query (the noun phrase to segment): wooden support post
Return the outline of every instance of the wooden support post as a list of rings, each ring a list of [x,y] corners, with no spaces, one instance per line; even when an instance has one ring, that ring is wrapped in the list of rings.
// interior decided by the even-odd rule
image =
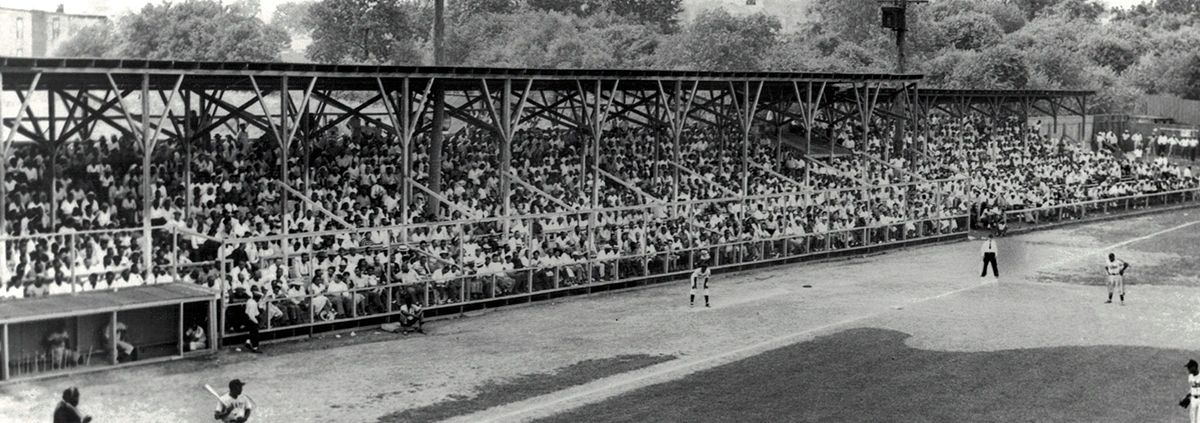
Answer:
[[[441,83],[434,83],[434,109],[432,127],[428,149],[429,164],[428,169],[428,182],[431,190],[441,192],[442,148],[444,135],[443,130],[445,118],[445,91]],[[434,216],[439,215],[440,208],[436,202],[429,201],[427,213]]]
[[[805,95],[801,96],[798,83],[793,81],[793,87],[797,97],[797,101],[801,102],[801,116],[804,121],[806,136],[805,158],[811,157],[811,140],[813,133],[812,128],[816,121],[816,113],[820,110],[820,106],[827,83],[828,82],[822,82],[815,100],[812,95],[813,87],[813,82],[808,80]],[[806,186],[811,187],[811,166],[806,163],[805,170],[805,178],[804,182]],[[832,137],[830,137],[831,147],[831,159],[832,155],[833,142]]]
[[[184,144],[184,173],[185,207],[185,218],[191,218],[193,214],[192,208],[194,200],[192,186],[192,151],[196,135],[196,125],[200,119],[192,108],[191,101],[191,91],[184,92],[183,101],[185,109],[184,116],[184,136],[182,141]]]
[[[672,161],[678,163],[681,155],[680,139],[688,118],[695,95],[699,85],[699,81],[695,82],[685,102],[682,97],[683,93],[683,83],[680,79],[674,86],[674,101],[670,101],[670,98],[664,88],[661,81],[656,81],[658,86],[659,98],[662,103],[669,126],[669,134],[672,138]],[[676,201],[679,197],[679,184],[680,176],[679,169],[674,169],[672,176],[672,188],[670,201]]]
[[[502,223],[504,234],[508,234],[510,223],[508,217],[512,215],[511,204],[511,181],[508,176],[511,165],[512,138],[515,128],[512,122],[512,78],[505,78],[503,85],[504,90],[501,96],[502,103],[500,112],[501,120],[505,126],[503,135],[501,139],[499,167],[500,167],[501,195],[502,202],[501,212],[504,219]]]
[[[10,351],[11,349],[9,339],[9,324],[4,324],[0,330],[1,333],[0,338],[0,363],[0,380],[8,381],[11,378],[9,364],[11,355]]]
[[[141,96],[142,110],[141,134],[143,150],[142,172],[143,206],[142,224],[144,245],[141,253],[143,278],[146,282],[150,282],[153,275],[151,271],[153,263],[151,255],[153,250],[152,240],[151,219],[154,186],[150,178],[150,170],[153,148],[151,137],[149,95],[149,74],[145,72],[142,76]],[[116,356],[114,351],[113,359],[115,364]],[[115,311],[113,317],[115,323]]]
[[[108,343],[110,363],[114,365],[118,364],[117,335],[117,326],[118,322],[116,310],[109,313],[110,317],[108,331],[109,343]]]
[[[184,345],[184,334],[185,330],[184,323],[184,302],[179,303],[178,313],[177,351],[177,355],[181,358],[183,355],[185,350]]]
[[[285,139],[282,135],[288,133],[288,104],[291,102],[287,75],[282,75],[280,85],[280,113],[278,125],[272,124],[273,127],[277,127],[276,139],[280,150],[280,180],[283,186],[289,186],[289,167],[290,139]],[[281,216],[280,220],[282,224],[281,233],[286,236],[282,241],[283,262],[289,273],[296,267],[292,266],[289,256],[291,244],[286,237],[290,231],[288,218],[290,214],[289,199],[289,192],[282,189],[280,193],[281,209]],[[290,275],[285,275],[285,278],[290,278]],[[269,120],[269,115],[265,116]]]

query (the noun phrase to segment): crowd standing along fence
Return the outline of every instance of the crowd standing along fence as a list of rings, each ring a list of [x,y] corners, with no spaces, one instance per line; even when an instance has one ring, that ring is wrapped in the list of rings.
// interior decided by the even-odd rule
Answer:
[[[1059,205],[1006,211],[1004,213],[1011,230],[1031,230],[1064,224],[1108,219],[1112,217],[1158,211],[1168,208],[1193,207],[1200,205],[1200,187],[1154,193],[1133,195],[1085,201]]]

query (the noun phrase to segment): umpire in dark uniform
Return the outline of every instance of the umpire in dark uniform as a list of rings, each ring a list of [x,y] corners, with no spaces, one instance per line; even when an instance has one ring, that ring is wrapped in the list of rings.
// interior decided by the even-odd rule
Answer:
[[[998,274],[997,257],[996,253],[997,249],[996,243],[990,234],[983,243],[981,247],[983,266],[980,278],[986,276],[989,264],[991,265],[994,277],[998,278]]]

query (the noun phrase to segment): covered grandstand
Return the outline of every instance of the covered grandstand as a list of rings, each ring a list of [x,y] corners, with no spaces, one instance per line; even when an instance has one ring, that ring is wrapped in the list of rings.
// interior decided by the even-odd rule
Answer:
[[[14,302],[50,295],[136,295],[135,285],[187,284],[209,290],[218,300],[204,319],[184,318],[180,300],[178,357],[192,325],[227,343],[242,340],[244,299],[261,295],[261,331],[277,338],[391,321],[405,300],[423,305],[430,315],[458,314],[470,310],[677,279],[702,262],[722,270],[856,254],[924,243],[966,239],[969,230],[1084,220],[1116,210],[1193,204],[1198,183],[1189,169],[1159,162],[1129,162],[1070,140],[1049,138],[1026,123],[1032,113],[1086,115],[1088,91],[921,90],[921,75],[617,70],[566,70],[0,58],[1,175],[0,226],[5,228],[2,298]],[[12,342],[4,325],[6,371],[17,358],[41,354],[39,342]],[[5,372],[5,380],[74,371],[80,367],[34,364],[35,371]],[[68,343],[72,351],[96,350],[77,332]],[[113,353],[116,336],[89,341]],[[46,309],[46,323],[66,318]],[[20,332],[36,341],[47,333]]]

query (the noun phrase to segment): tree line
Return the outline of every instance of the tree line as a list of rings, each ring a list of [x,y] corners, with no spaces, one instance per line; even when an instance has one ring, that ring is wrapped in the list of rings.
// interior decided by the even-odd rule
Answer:
[[[893,33],[880,27],[879,3],[875,0],[812,0],[788,13],[799,14],[798,24],[785,29],[779,15],[717,7],[701,11],[682,21],[685,0],[446,0],[445,65],[571,68],[629,68],[859,72],[893,72],[896,58]],[[938,0],[910,7],[908,15],[909,72],[925,74],[927,87],[1005,89],[1097,89],[1095,112],[1126,111],[1140,94],[1167,94],[1200,100],[1200,0],[1152,0],[1128,9],[1107,9],[1094,0]],[[187,60],[274,61],[291,48],[293,40],[304,40],[303,57],[312,62],[432,65],[433,0],[304,0],[280,5],[267,23],[257,17],[260,9],[256,0],[220,3],[216,0],[187,0],[150,5],[105,24],[83,30],[56,51],[59,56],[122,57]]]

